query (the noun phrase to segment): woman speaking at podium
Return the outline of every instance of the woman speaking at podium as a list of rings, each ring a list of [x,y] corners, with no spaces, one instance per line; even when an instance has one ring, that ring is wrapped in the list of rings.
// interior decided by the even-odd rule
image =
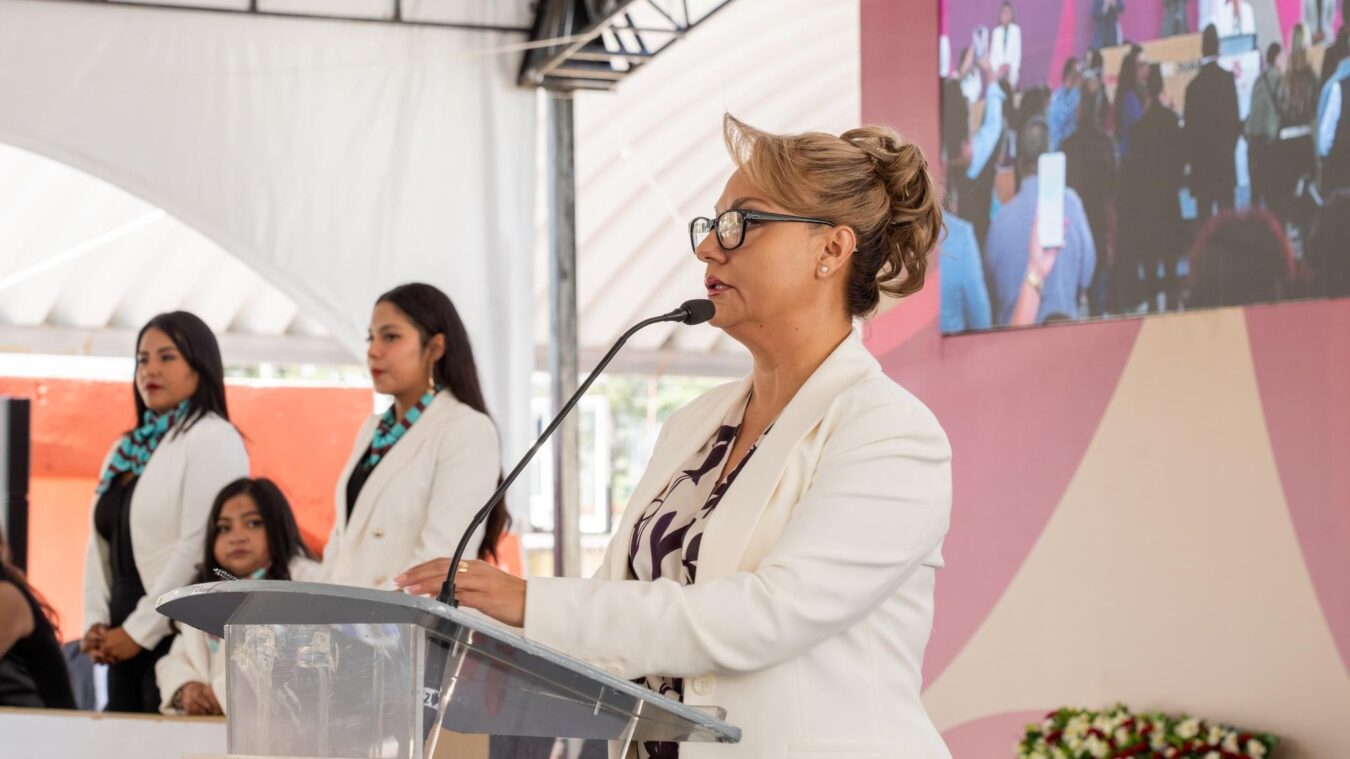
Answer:
[[[367,362],[376,391],[395,398],[387,412],[370,418],[361,428],[335,491],[336,520],[324,551],[321,575],[326,582],[361,587],[392,589],[394,576],[416,563],[451,552],[480,505],[490,496],[499,481],[500,457],[497,429],[487,413],[467,332],[449,297],[432,285],[412,282],[395,288],[378,297],[371,316]],[[495,557],[496,542],[511,522],[504,505],[499,505],[469,548],[475,555]]]
[[[942,229],[939,197],[920,150],[888,129],[867,126],[835,136],[818,133],[773,136],[726,116],[725,139],[737,165],[710,217],[693,219],[689,234],[717,312],[711,323],[748,347],[755,362],[750,377],[709,391],[669,418],[596,577],[516,579],[481,562],[463,561],[456,579],[460,603],[523,629],[526,636],[692,705],[720,705],[744,733],[738,745],[644,743],[636,748],[641,757],[881,757],[933,759],[950,755],[920,702],[922,656],[932,627],[934,585],[951,506],[950,451],[944,432],[926,406],[887,377],[862,344],[852,321],[876,310],[881,294],[908,295],[922,288],[928,256]],[[398,581],[412,592],[436,593],[448,559],[417,567]]]

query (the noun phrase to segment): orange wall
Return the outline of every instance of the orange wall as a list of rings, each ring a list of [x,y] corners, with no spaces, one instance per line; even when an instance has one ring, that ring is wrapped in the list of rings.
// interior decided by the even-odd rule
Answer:
[[[29,554],[30,578],[61,614],[62,634],[69,639],[82,631],[81,586],[91,502],[101,463],[113,441],[133,423],[134,409],[130,383],[0,377],[0,396],[25,397],[33,401]],[[372,396],[368,389],[227,386],[227,397],[232,419],[245,436],[253,475],[273,478],[288,496],[307,542],[317,550],[321,547],[333,522],[333,491],[357,429],[371,410]]]

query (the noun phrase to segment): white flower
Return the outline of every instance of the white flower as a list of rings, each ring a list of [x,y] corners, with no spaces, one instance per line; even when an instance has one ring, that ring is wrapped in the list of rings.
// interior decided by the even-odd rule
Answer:
[[[1266,748],[1264,744],[1254,739],[1248,740],[1247,749],[1247,755],[1256,759],[1260,759],[1266,755]]]
[[[1221,754],[1216,751],[1210,751],[1204,755],[1204,759],[1222,759]]]
[[[1211,726],[1208,732],[1206,742],[1212,746],[1221,742],[1224,732],[1219,726]]]
[[[1199,734],[1200,724],[1198,719],[1190,718],[1180,723],[1177,728],[1177,734],[1182,738],[1188,740],[1195,738]]]
[[[1087,740],[1085,747],[1090,755],[1098,759],[1104,759],[1110,754],[1109,745],[1104,741],[1094,735]]]
[[[1067,740],[1076,741],[1080,740],[1087,733],[1088,725],[1086,718],[1079,716],[1075,716],[1066,723],[1064,730],[1064,734]]]
[[[1222,742],[1222,747],[1225,752],[1236,754],[1241,753],[1238,737],[1237,733],[1230,731],[1225,736]]]
[[[1127,743],[1131,737],[1129,732],[1123,728],[1118,727],[1114,733],[1115,742],[1119,745],[1123,745]]]
[[[1155,751],[1161,751],[1167,745],[1166,738],[1167,738],[1165,729],[1159,725],[1155,725],[1155,729],[1149,734],[1149,741],[1151,748]]]

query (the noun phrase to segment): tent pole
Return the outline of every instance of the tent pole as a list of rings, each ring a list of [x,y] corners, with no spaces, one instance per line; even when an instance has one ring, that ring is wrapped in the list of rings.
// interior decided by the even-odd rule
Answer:
[[[573,97],[570,93],[550,92],[547,96],[549,183],[549,296],[551,314],[549,354],[552,408],[555,414],[578,387],[578,312],[577,308]],[[580,576],[579,501],[579,418],[575,412],[564,421],[553,441],[554,576]]]

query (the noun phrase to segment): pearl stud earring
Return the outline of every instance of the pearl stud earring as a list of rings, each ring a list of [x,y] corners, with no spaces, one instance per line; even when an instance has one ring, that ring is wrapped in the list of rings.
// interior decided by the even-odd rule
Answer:
[[[827,273],[829,268],[825,266],[821,266],[820,269],[820,273]]]

